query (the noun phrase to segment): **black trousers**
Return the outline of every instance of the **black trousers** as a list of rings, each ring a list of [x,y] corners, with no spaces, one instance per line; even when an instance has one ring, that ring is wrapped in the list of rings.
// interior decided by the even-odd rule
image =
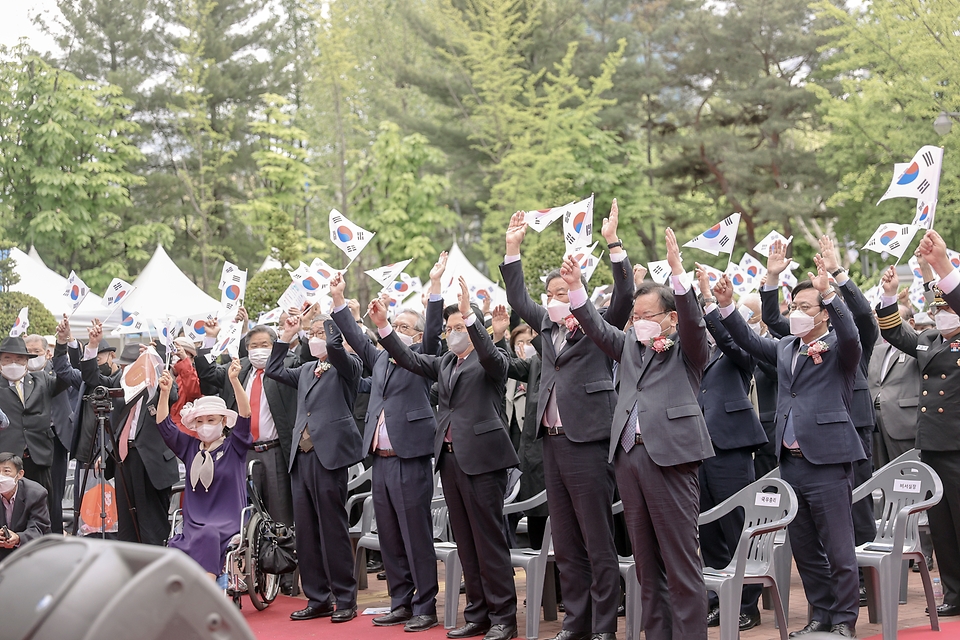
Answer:
[[[778,466],[778,460],[777,456],[779,445],[776,441],[776,424],[774,420],[761,423],[768,440],[768,442],[760,447],[754,454],[754,460],[755,478],[761,478]]]
[[[403,606],[410,607],[414,615],[435,615],[438,590],[437,562],[433,539],[431,504],[433,492],[433,478],[431,456],[404,459],[399,457],[373,457],[372,493],[382,557],[391,597],[391,610]]]
[[[49,495],[51,527],[52,533],[63,533],[63,521],[62,504],[64,496],[69,454],[68,450],[63,446],[59,439],[54,439],[54,456],[51,468],[51,475],[52,487]]]
[[[59,521],[61,527],[59,532],[62,532],[62,508],[55,504],[55,491],[52,472],[52,468],[48,466],[37,465],[27,452],[23,458],[24,477],[38,483],[46,489],[48,493],[47,499],[52,531],[56,531],[54,528]],[[54,510],[57,506],[56,515]],[[62,489],[60,495],[62,500]]]
[[[754,461],[750,449],[739,449],[723,450],[715,447],[716,456],[704,460],[699,470],[700,492],[700,511],[704,512],[716,506],[755,480]],[[716,569],[723,569],[729,564],[736,550],[743,527],[744,517],[742,510],[738,509],[715,521],[700,527],[701,551],[704,565]],[[740,612],[749,615],[759,615],[758,601],[762,591],[762,585],[743,585]],[[718,606],[719,601],[716,592],[710,591],[708,597],[710,607]]]
[[[871,496],[867,496],[853,505],[852,511],[856,545],[865,544],[874,540],[876,535],[876,525],[873,500]],[[856,428],[868,459],[853,463],[853,476],[854,488],[869,480],[873,472],[873,427]]]
[[[296,546],[302,587],[311,607],[327,608],[333,598],[338,609],[346,609],[356,605],[357,585],[353,570],[353,554],[345,506],[347,495],[347,467],[328,470],[321,463],[315,451],[297,453],[291,474],[294,516],[296,527]]]
[[[169,512],[171,497],[171,488],[156,489],[151,481],[136,447],[130,442],[127,456],[122,465],[124,480],[119,477],[115,477],[118,517],[118,540],[137,543],[136,529],[134,525],[134,517],[136,517],[141,542],[161,546],[165,545],[169,532]],[[133,506],[135,516],[130,513]]]
[[[500,470],[468,476],[460,467],[454,453],[441,452],[439,466],[445,500],[463,571],[467,602],[464,612],[465,621],[485,625],[501,624],[516,625],[517,599],[509,550],[503,530],[503,500],[506,484],[506,470]]]
[[[944,603],[954,606],[960,605],[960,451],[935,451],[921,450],[921,460],[934,469],[940,477],[943,485],[943,497],[939,503],[929,509],[928,518],[937,563],[943,587]]]
[[[576,633],[615,633],[617,628],[617,609],[620,601],[619,566],[614,540],[612,505],[615,483],[613,466],[608,462],[609,440],[583,443],[571,442],[565,435],[547,436],[543,438],[544,473],[551,519],[556,563],[560,576],[565,614],[562,629]]]

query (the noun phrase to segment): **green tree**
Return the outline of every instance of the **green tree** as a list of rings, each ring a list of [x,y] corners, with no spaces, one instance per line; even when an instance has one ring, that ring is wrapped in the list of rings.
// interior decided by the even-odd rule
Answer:
[[[32,334],[47,335],[55,334],[57,323],[51,312],[36,298],[30,295],[18,292],[5,291],[0,293],[0,335],[6,336],[8,331],[13,325],[22,307],[28,307],[29,325],[28,332]]]
[[[288,272],[284,269],[270,269],[265,271],[260,271],[253,274],[248,281],[245,293],[244,304],[252,320],[256,320],[259,314],[276,308],[277,301],[290,284],[291,280]]]

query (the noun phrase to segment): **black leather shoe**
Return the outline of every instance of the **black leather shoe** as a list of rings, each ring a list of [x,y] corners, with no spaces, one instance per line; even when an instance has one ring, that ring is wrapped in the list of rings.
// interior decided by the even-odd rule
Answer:
[[[294,612],[290,614],[290,618],[296,621],[305,620],[309,620],[324,617],[329,617],[333,615],[334,611],[333,607],[316,608],[314,607],[308,606],[303,609]]]
[[[387,614],[373,618],[372,623],[377,626],[393,626],[405,623],[412,618],[412,612],[410,608],[405,606],[401,606],[394,609]]]
[[[618,606],[617,612],[617,616],[620,617],[625,617],[626,615],[626,609],[624,604],[622,604]]]
[[[859,607],[863,607],[867,606],[868,602],[867,593],[865,586],[861,586],[859,589]]]
[[[938,605],[936,609],[938,617],[951,617],[960,615],[960,606],[954,605],[949,605],[945,603],[944,604]],[[924,610],[929,616],[929,610],[928,608]]]
[[[761,618],[759,612],[754,613],[756,614],[747,614],[741,613],[739,616],[739,631],[745,631],[751,629],[761,624]]]
[[[467,622],[464,626],[448,631],[446,635],[449,638],[466,638],[485,635],[490,628],[489,624]]]
[[[343,609],[337,609],[332,615],[330,620],[334,623],[340,623],[349,621],[357,617],[357,606],[355,605],[351,607]]]
[[[404,628],[404,632],[418,632],[427,630],[436,626],[439,624],[437,616],[435,615],[424,614],[413,617],[407,622]]]
[[[385,581],[387,577],[386,576],[386,571],[382,571],[377,573],[377,580],[381,581]]]
[[[489,630],[484,637],[484,640],[509,640],[518,636],[518,631],[515,624],[496,624],[491,626]]]
[[[816,632],[828,632],[831,630],[831,626],[819,621],[813,620],[806,625],[803,629],[790,633],[788,637],[792,638],[801,636]]]
[[[719,607],[713,607],[708,613],[706,621],[708,627],[718,627],[720,623],[720,612]]]
[[[568,630],[562,630],[555,636],[554,640],[592,640],[593,636],[592,632],[575,632]]]
[[[384,566],[381,561],[373,560],[368,560],[366,567],[367,573],[375,573],[383,570]]]
[[[616,640],[616,633],[610,632],[605,632],[603,633],[596,633],[592,635],[592,640]]]
[[[833,625],[830,629],[831,633],[842,637],[855,638],[856,636],[855,629],[845,623]]]

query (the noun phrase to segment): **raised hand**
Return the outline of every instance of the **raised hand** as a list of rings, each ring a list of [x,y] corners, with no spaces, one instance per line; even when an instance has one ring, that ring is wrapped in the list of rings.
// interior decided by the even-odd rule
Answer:
[[[787,245],[780,240],[776,240],[770,247],[767,262],[768,281],[779,281],[779,276],[788,266],[789,262],[786,257]]]
[[[169,394],[173,384],[173,378],[169,370],[164,370],[161,375],[159,381],[159,386],[161,393]]]
[[[709,275],[706,269],[698,263],[695,263],[695,274],[697,278],[701,294],[704,298],[712,297]]]
[[[235,318],[235,322],[242,323],[243,328],[246,328],[249,318],[247,311],[244,306],[241,306]]]
[[[640,265],[634,265],[633,269],[633,273],[635,286],[639,286],[643,281],[648,271],[644,266]]]
[[[68,318],[66,314],[64,314],[61,321],[58,324],[56,330],[56,339],[58,344],[66,344],[72,341],[72,334]]]
[[[220,331],[219,321],[215,318],[210,318],[212,319],[207,319],[204,323],[204,336],[211,338],[216,339]]]
[[[95,317],[89,329],[88,327],[88,347],[93,348],[98,348],[103,336],[103,330],[101,322]]]
[[[899,287],[899,279],[895,267],[892,265],[885,270],[881,279],[881,285],[885,297],[896,297]]]
[[[560,269],[560,273],[561,277],[568,286],[568,290],[573,290],[582,288],[581,271],[579,264],[570,256],[566,256]]]
[[[813,284],[814,288],[818,290],[822,297],[827,297],[831,291],[829,279],[829,275],[826,270],[823,258],[818,254],[814,257],[814,261],[817,268],[817,275],[808,272],[808,276]]]
[[[941,278],[945,277],[953,271],[953,266],[950,261],[945,243],[940,235],[935,230],[928,230],[921,240],[918,250],[921,255]]]
[[[507,255],[518,255],[520,251],[520,246],[525,236],[527,225],[524,221],[525,216],[525,212],[521,211],[517,211],[512,215],[506,234],[506,241]]]
[[[823,260],[826,271],[831,274],[840,267],[838,256],[832,239],[823,234],[819,239],[820,254]]]
[[[727,274],[722,274],[718,281],[714,286],[713,293],[717,301],[717,305],[721,308],[727,307],[733,303],[733,286]]]
[[[463,276],[459,276],[459,285],[462,293],[458,294],[459,309],[464,319],[468,318],[472,311],[470,304],[469,290],[466,281]]]
[[[338,307],[344,304],[344,293],[346,285],[345,280],[342,273],[338,272],[334,274],[329,283],[330,287],[330,293],[334,307]]]
[[[429,275],[430,281],[440,281],[445,271],[448,259],[448,252],[444,251],[440,253],[437,261],[431,269]]]
[[[346,301],[346,303],[348,308],[350,309],[351,313],[356,321],[361,321],[360,304],[358,300],[354,299],[350,299]]]
[[[493,331],[493,338],[494,342],[499,341],[504,335],[509,328],[510,319],[505,305],[498,305],[492,309],[492,319],[491,324]]]
[[[608,244],[616,242],[619,240],[617,233],[618,229],[619,213],[617,199],[614,197],[610,210],[609,217],[603,218],[601,229],[601,234]]]
[[[281,328],[281,342],[290,343],[293,337],[297,335],[300,329],[301,323],[300,315],[288,315]]]
[[[373,323],[379,328],[384,328],[388,326],[387,313],[387,307],[378,299],[373,299],[369,304],[367,309],[368,315]]]
[[[230,366],[228,370],[228,376],[231,382],[238,382],[241,369],[241,364],[239,358],[234,358],[231,362]]]
[[[681,276],[684,272],[681,252],[673,230],[668,227],[665,231],[666,246],[667,252],[667,259],[674,276]]]
[[[304,331],[308,331],[313,320],[320,312],[320,305],[318,301],[309,307],[300,317],[300,329]]]

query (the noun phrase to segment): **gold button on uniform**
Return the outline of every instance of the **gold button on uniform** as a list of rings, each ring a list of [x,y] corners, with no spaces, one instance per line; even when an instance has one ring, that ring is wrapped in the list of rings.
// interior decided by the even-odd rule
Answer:
[[[939,390],[939,395],[941,395],[941,396],[945,395],[944,391],[942,389],[940,392]]]
[[[924,396],[928,395],[928,393],[925,389],[922,394]]]
[[[921,412],[926,412],[926,407],[921,407]]]
[[[924,380],[928,379],[929,376],[926,374],[924,374],[923,378]]]
[[[941,379],[946,379],[946,374],[942,374],[941,377]]]
[[[938,412],[941,413],[945,412],[943,411],[945,410],[941,407],[942,408],[938,408]]]

